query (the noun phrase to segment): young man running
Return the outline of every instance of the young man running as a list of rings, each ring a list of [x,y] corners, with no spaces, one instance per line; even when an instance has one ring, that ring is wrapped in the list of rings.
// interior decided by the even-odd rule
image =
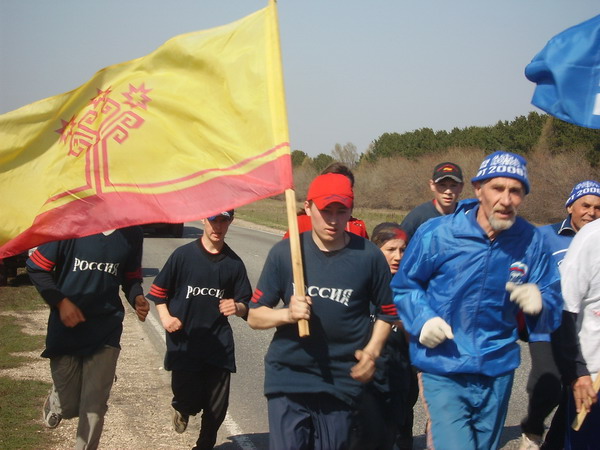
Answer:
[[[50,308],[45,349],[41,356],[49,358],[53,384],[51,392],[43,406],[43,420],[47,428],[56,428],[63,419],[79,417],[75,449],[94,449],[98,447],[108,407],[107,403],[115,376],[117,360],[120,352],[120,339],[123,328],[124,310],[119,293],[119,286],[123,289],[129,303],[136,311],[139,320],[144,321],[150,307],[143,295],[141,269],[143,234],[141,227],[129,227],[80,238],[58,241],[40,245],[27,261],[27,270],[32,281]]]
[[[155,302],[162,324],[166,331],[167,350],[165,358],[165,369],[172,371],[173,411],[173,426],[176,432],[183,433],[187,427],[189,416],[203,411],[200,432],[195,449],[212,449],[217,439],[217,432],[225,417],[229,400],[230,374],[236,371],[233,334],[227,317],[234,315],[245,318],[247,314],[247,304],[251,295],[251,288],[243,262],[224,241],[235,211],[229,210],[203,220],[204,232],[201,238],[176,249],[156,278],[147,297]]]
[[[435,166],[432,177],[429,181],[429,186],[433,194],[434,199],[417,206],[405,217],[400,226],[408,235],[409,239],[412,238],[418,227],[429,219],[446,215],[451,214],[455,211],[459,197],[462,192],[464,185],[462,170],[459,166],[451,162],[443,162]]]
[[[300,235],[305,275],[306,297],[294,295],[292,265],[289,240],[280,241],[270,251],[251,302],[248,321],[251,327],[258,329],[277,328],[265,359],[265,394],[268,400],[270,449],[347,449],[353,413],[364,383],[371,379],[375,370],[375,363],[391,329],[391,322],[397,318],[389,290],[390,271],[384,256],[374,244],[345,230],[346,224],[351,216],[354,196],[349,178],[339,174],[325,174],[315,178],[309,187],[305,208],[313,229]],[[297,323],[301,319],[309,320],[310,336],[299,338]],[[370,303],[375,306],[378,317],[370,334]],[[284,308],[275,308],[282,301]]]

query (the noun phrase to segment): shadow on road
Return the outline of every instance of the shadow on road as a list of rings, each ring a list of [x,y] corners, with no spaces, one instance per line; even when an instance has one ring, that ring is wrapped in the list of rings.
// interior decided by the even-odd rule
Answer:
[[[514,426],[505,426],[503,429],[499,445],[499,449],[507,449],[518,448],[518,440],[521,435],[521,429],[519,425]],[[413,450],[423,450],[427,448],[426,441],[426,436],[423,434],[419,435],[414,435],[413,440]],[[517,440],[516,443],[513,441]]]
[[[228,438],[231,442],[221,444],[214,447],[214,449],[223,450],[235,450],[253,448],[249,445],[243,443],[250,443],[258,450],[265,450],[269,448],[269,433],[253,433],[251,434],[244,434],[233,436],[228,436]]]
[[[514,426],[505,426],[500,440],[499,447],[503,449],[504,448],[512,448],[510,447],[506,447],[508,443],[515,440],[520,438],[521,434],[521,428],[519,424]]]

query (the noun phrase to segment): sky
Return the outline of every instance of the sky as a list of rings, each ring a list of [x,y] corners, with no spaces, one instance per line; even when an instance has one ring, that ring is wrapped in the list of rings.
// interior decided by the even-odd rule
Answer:
[[[524,69],[550,38],[567,28],[600,14],[600,3],[596,0],[428,0],[279,0],[277,4],[291,147],[314,157],[321,153],[330,154],[336,144],[354,143],[360,154],[385,131],[402,133],[422,128],[437,130],[491,125],[539,110],[530,103],[535,85],[524,78]],[[0,0],[0,114],[44,98],[67,92],[81,85],[101,68],[147,55],[173,36],[232,22],[266,6],[268,0]]]

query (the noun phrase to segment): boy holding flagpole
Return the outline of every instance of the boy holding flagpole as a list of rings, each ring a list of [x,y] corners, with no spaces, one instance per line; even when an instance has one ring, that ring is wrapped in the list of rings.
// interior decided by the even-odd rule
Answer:
[[[389,268],[384,256],[373,243],[344,230],[352,212],[354,197],[350,181],[346,176],[331,173],[317,176],[309,187],[305,208],[312,223],[312,230],[301,234],[300,241],[304,263],[306,292],[307,296],[297,295],[298,289],[294,286],[289,240],[280,241],[271,249],[251,301],[248,322],[255,329],[277,328],[265,359],[265,394],[267,398],[271,449],[298,448],[333,449],[347,448],[353,414],[365,383],[373,377],[375,365],[391,329],[391,322],[397,318],[391,299]],[[296,324],[302,319],[310,322],[310,336],[300,337]],[[370,333],[370,303],[377,310],[377,318]],[[275,308],[281,301],[284,308]]]

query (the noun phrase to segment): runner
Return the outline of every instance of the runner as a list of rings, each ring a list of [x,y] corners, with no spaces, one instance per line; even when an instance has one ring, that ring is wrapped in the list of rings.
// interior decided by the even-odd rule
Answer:
[[[529,348],[531,356],[531,369],[527,385],[529,399],[527,415],[521,422],[522,436],[519,450],[553,449],[558,450],[563,448],[567,423],[565,416],[569,387],[563,389],[560,371],[560,338],[561,328],[550,334],[528,334]],[[590,180],[575,184],[566,202],[565,206],[568,216],[561,222],[540,227],[540,231],[544,236],[555,262],[560,265],[574,236],[583,226],[600,217],[600,183]],[[553,416],[551,425],[544,439],[545,420],[558,404],[558,407]]]
[[[45,349],[41,356],[49,358],[53,384],[51,392],[43,405],[43,420],[47,428],[56,428],[62,419],[79,418],[75,449],[97,449],[101,437],[107,405],[115,374],[123,326],[124,310],[119,294],[119,285],[123,288],[129,302],[135,309],[139,320],[144,321],[149,310],[148,302],[144,299],[141,283],[142,279],[141,268],[143,233],[140,227],[131,227],[80,238],[48,243],[39,246],[27,261],[27,269],[32,282],[50,307]]]
[[[375,361],[379,356],[396,317],[389,287],[390,273],[384,256],[373,243],[344,230],[351,215],[354,197],[350,181],[345,175],[325,174],[315,178],[309,187],[305,208],[312,222],[312,230],[300,235],[307,297],[294,296],[291,254],[289,240],[280,241],[270,251],[251,302],[248,323],[255,329],[277,328],[265,359],[265,393],[267,397],[270,433],[270,448],[274,450],[295,448],[334,449],[347,448],[353,413],[364,384],[371,379],[375,370]],[[310,320],[310,336],[299,338],[297,322],[301,319]],[[375,307],[377,316],[371,335],[370,304]],[[284,308],[275,308],[282,300]]]
[[[407,335],[400,321],[394,324],[381,356],[377,362],[374,379],[366,385],[359,407],[350,450],[385,449],[396,450],[413,449],[413,407],[417,400],[418,390],[412,387],[417,385],[416,373],[410,363]],[[371,241],[378,246],[386,258],[392,275],[397,272],[408,241],[407,235],[397,223],[386,222],[378,224],[371,232]]]
[[[443,162],[435,166],[432,177],[429,181],[429,186],[433,194],[433,200],[424,203],[416,207],[405,217],[400,226],[407,234],[410,240],[420,225],[432,218],[452,214],[456,209],[459,197],[462,192],[464,185],[462,170],[459,166],[451,162]]]
[[[472,180],[478,201],[461,202],[462,208],[453,214],[423,224],[417,231],[406,250],[400,269],[391,282],[396,304],[405,327],[411,336],[410,348],[412,363],[422,371],[425,398],[431,415],[433,443],[437,450],[462,448],[497,449],[508,406],[514,372],[520,361],[517,326],[517,312],[523,309],[531,332],[552,332],[560,323],[561,305],[558,270],[545,250],[543,238],[535,228],[517,215],[517,210],[529,188],[525,159],[518,155],[498,151],[485,158],[476,176]]]
[[[236,371],[233,334],[227,317],[235,315],[246,319],[248,302],[252,293],[244,264],[224,241],[226,235],[234,216],[234,210],[229,210],[203,220],[204,230],[201,238],[176,249],[156,278],[147,297],[155,302],[162,324],[166,331],[167,352],[165,358],[165,369],[171,371],[173,427],[176,432],[183,433],[187,428],[189,417],[203,411],[199,436],[194,449],[212,449],[217,439],[217,432],[226,415],[228,405],[231,373]]]
[[[570,407],[567,414],[569,425],[579,411],[586,410],[588,414],[579,431],[575,431],[569,426],[565,446],[566,450],[595,449],[600,441],[600,408],[598,402],[598,392],[591,383],[596,382],[600,369],[600,336],[598,332],[600,325],[600,220],[596,220],[583,228],[575,237],[561,266],[562,288],[565,304],[563,319],[564,337],[569,338],[565,343],[565,356],[569,358],[570,378],[573,382],[573,394],[570,399]]]

